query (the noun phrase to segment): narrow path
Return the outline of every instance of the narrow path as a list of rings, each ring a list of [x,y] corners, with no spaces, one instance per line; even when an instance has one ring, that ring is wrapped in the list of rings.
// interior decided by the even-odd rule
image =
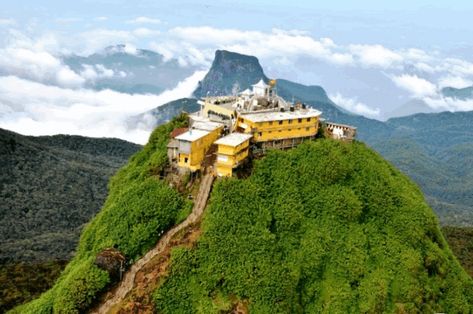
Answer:
[[[114,291],[112,295],[90,311],[92,313],[97,313],[104,314],[108,313],[127,296],[129,292],[133,289],[137,273],[145,267],[153,258],[162,253],[169,244],[171,240],[177,233],[186,228],[199,221],[207,202],[214,179],[213,173],[207,173],[203,178],[200,185],[198,194],[191,213],[183,222],[177,225],[164,234],[159,240],[156,246],[134,264],[132,266],[125,274],[119,285]]]

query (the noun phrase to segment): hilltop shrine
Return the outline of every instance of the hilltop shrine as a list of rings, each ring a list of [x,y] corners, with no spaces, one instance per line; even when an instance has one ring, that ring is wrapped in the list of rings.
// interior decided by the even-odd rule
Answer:
[[[351,126],[328,122],[324,122],[321,118],[322,112],[300,103],[291,103],[278,96],[275,87],[277,81],[271,80],[267,85],[262,79],[252,86],[252,90],[247,89],[236,95],[228,96],[206,97],[198,101],[201,106],[200,111],[189,114],[189,128],[173,130],[168,148],[168,156],[172,165],[183,171],[189,171],[194,172],[200,170],[209,159],[214,161],[217,176],[232,176],[234,169],[239,166],[253,154],[263,154],[269,149],[283,149],[292,148],[305,141],[314,139],[318,133],[321,123],[325,124],[326,135],[336,139],[351,140],[356,136],[356,128]]]

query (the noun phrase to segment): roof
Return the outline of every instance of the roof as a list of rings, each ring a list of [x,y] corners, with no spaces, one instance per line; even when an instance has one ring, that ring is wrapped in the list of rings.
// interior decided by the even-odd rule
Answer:
[[[240,93],[240,95],[247,96],[252,95],[252,92],[248,89],[246,89]]]
[[[330,122],[327,121],[326,123],[327,125],[331,125],[335,126],[348,128],[353,129],[357,129],[356,127],[348,125],[338,123]]]
[[[258,83],[251,85],[254,87],[261,88],[265,88],[270,87],[270,86],[266,84],[263,80],[262,78]]]
[[[217,140],[214,144],[221,145],[234,146],[232,147],[237,146],[250,139],[252,136],[251,134],[247,134],[235,132],[228,135]]]
[[[174,138],[180,135],[181,134],[186,133],[184,132],[188,131],[188,128],[177,128],[175,129],[170,133],[170,137],[173,138]]]
[[[191,128],[196,129],[208,131],[213,131],[221,127],[223,127],[223,124],[215,122],[209,121],[204,121],[202,120],[198,121],[194,121]]]
[[[287,111],[282,112],[280,111],[272,111],[249,113],[242,113],[241,115],[242,117],[251,121],[256,122],[276,121],[294,119],[303,118],[318,117],[323,113],[314,109],[301,109],[303,110]]]
[[[194,129],[195,130],[190,130],[176,137],[177,141],[178,140],[193,142],[209,134],[210,134],[210,132],[202,130]]]

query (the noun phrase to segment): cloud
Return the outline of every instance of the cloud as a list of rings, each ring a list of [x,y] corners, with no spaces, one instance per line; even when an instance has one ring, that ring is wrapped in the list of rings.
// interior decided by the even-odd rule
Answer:
[[[339,106],[351,112],[362,115],[373,117],[378,117],[380,114],[380,108],[373,109],[363,103],[358,101],[357,99],[347,98],[338,93],[335,94],[329,95],[329,98]]]
[[[204,68],[210,67],[216,49],[225,49],[258,57],[270,76],[279,73],[285,73],[286,78],[311,84],[316,83],[337,91],[345,105],[358,113],[364,112],[363,105],[369,109],[364,111],[366,115],[376,116],[376,109],[372,109],[372,103],[378,104],[384,89],[386,94],[405,96],[406,91],[411,97],[422,99],[429,97],[433,106],[442,97],[438,94],[440,89],[447,86],[464,87],[473,82],[473,63],[457,58],[448,58],[435,51],[427,51],[415,48],[405,48],[393,49],[377,44],[340,44],[330,38],[318,38],[305,31],[273,29],[266,31],[195,26],[164,28],[165,24],[159,30],[145,27],[159,24],[156,19],[143,16],[128,21],[124,28],[118,29],[98,28],[74,33],[48,32],[34,38],[29,30],[26,35],[19,31],[8,28],[7,37],[2,39],[8,46],[0,48],[0,75],[14,75],[21,78],[47,84],[76,89],[88,86],[86,82],[110,75],[109,69],[100,69],[95,66],[89,68],[85,67],[76,73],[61,62],[61,55],[69,53],[84,55],[95,53],[110,45],[123,44],[127,53],[134,54],[138,52],[136,47],[149,48],[163,55],[166,61],[175,58],[182,67],[193,66]],[[390,78],[394,84],[377,84],[376,79],[381,76]],[[113,75],[122,77],[132,73],[117,71]],[[450,108],[464,108],[464,104],[454,104]],[[339,78],[346,79],[340,88]]]
[[[147,28],[142,27],[133,30],[133,35],[135,35],[137,37],[143,37],[141,38],[148,37],[154,37],[159,35],[162,33],[158,30],[154,30]]]
[[[446,110],[447,111],[473,111],[473,99],[462,100],[454,98],[438,96],[436,97],[427,97],[423,99],[426,104],[430,107],[438,111],[442,111]]]
[[[104,16],[98,16],[100,17],[96,17],[95,20],[98,21],[107,21],[108,19],[108,17]]]
[[[197,84],[205,76],[205,71],[198,71],[177,85],[174,89],[166,91],[159,95],[132,95],[108,90],[96,91],[85,89],[72,89],[50,86],[12,76],[0,76],[0,127],[29,135],[74,134],[95,137],[115,137],[142,144],[146,142],[150,133],[151,129],[143,128],[143,124],[130,127],[126,122],[128,118],[159,106],[172,100],[190,96]]]
[[[94,81],[98,79],[105,78],[110,78],[114,76],[115,72],[112,70],[107,68],[101,64],[92,65],[84,64],[82,66],[84,70],[80,72],[81,77],[89,81]],[[119,73],[118,76],[122,76],[124,75]]]
[[[404,75],[394,76],[392,78],[393,82],[399,87],[409,92],[413,97],[417,98],[421,98],[429,96],[433,96],[437,94],[437,89],[436,85],[425,79],[421,78],[416,75],[402,74]]]
[[[14,19],[6,18],[0,18],[0,26],[11,26],[16,24],[16,21]]]
[[[206,26],[198,27],[177,27],[170,29],[167,33],[166,42],[157,42],[150,46],[168,57],[173,57],[192,64],[207,65],[212,61],[214,49],[224,49],[245,54],[255,55],[262,59],[280,62],[281,58],[293,59],[302,56],[308,56],[313,58],[327,61],[332,64],[345,65],[353,62],[352,56],[343,52],[337,51],[338,47],[330,38],[324,38],[317,40],[304,32],[293,30],[272,29],[271,32],[251,31],[244,31],[236,29],[222,29]]]
[[[448,87],[459,88],[459,89],[468,87],[473,86],[473,81],[469,79],[467,79],[463,77],[457,76],[453,76],[449,75],[449,76],[442,77],[440,78],[438,84],[440,89],[441,88]]]
[[[51,84],[55,84],[66,87],[80,87],[86,80],[73,71],[67,66],[62,63],[61,60],[49,53],[44,51],[39,51],[22,48],[7,48],[3,49],[0,49],[0,72],[4,75],[15,75],[19,77]]]
[[[127,24],[160,24],[163,22],[159,19],[142,16],[141,17],[137,17],[133,19],[126,21]]]
[[[399,54],[391,50],[380,45],[350,45],[348,49],[361,65],[365,66],[372,67],[388,68],[403,61],[403,57]]]

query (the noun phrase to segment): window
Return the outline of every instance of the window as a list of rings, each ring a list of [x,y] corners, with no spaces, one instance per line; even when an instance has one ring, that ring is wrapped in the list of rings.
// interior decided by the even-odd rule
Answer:
[[[269,125],[273,125],[273,121],[269,121]]]
[[[310,122],[311,120],[311,118],[307,118],[307,122]]]
[[[260,137],[262,136],[262,132],[260,132],[258,133]]]
[[[292,120],[288,120],[288,123],[291,124],[292,124]]]
[[[184,163],[186,163],[187,165],[188,161],[188,157],[185,157],[184,159]]]
[[[306,131],[310,131],[310,127],[306,127]]]
[[[279,123],[279,125],[282,125],[283,124],[283,120],[280,120]]]
[[[302,123],[302,118],[299,118],[298,121],[298,123]]]

